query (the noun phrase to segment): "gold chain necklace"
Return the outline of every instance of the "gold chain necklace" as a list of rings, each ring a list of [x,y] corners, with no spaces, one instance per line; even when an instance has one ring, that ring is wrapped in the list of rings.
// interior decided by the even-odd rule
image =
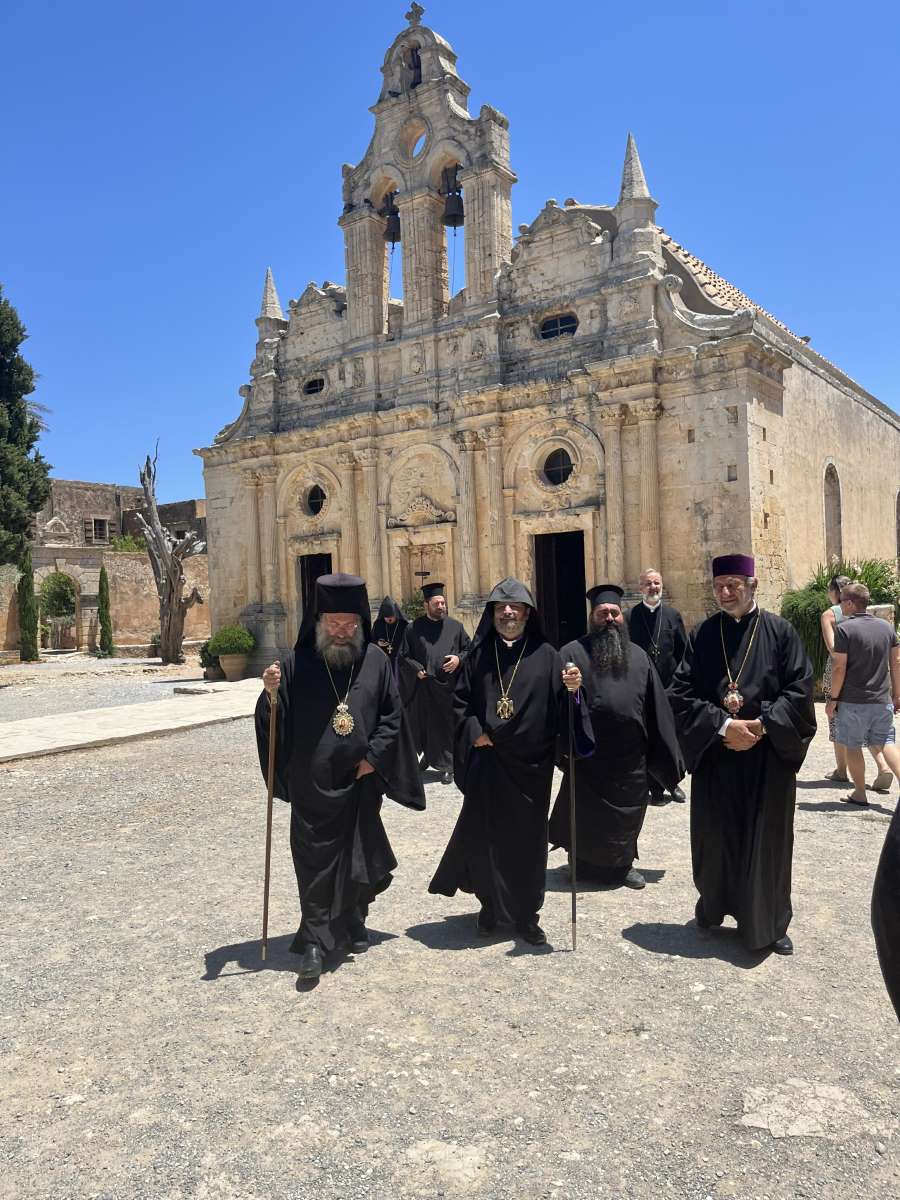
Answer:
[[[354,729],[355,723],[348,704],[349,691],[352,684],[354,666],[351,665],[347,691],[342,701],[333,679],[327,660],[323,659],[337,702],[337,706],[331,721],[332,727],[338,736],[348,736]]]
[[[741,665],[737,672],[736,676],[732,676],[731,667],[725,646],[724,633],[724,613],[720,615],[720,637],[728,681],[728,686],[722,701],[722,706],[732,717],[736,717],[744,704],[744,697],[738,689],[739,679],[747,663],[754,641],[761,617],[761,610],[757,609],[757,615]]]
[[[654,661],[658,658],[660,650],[659,639],[661,620],[662,601],[657,606],[652,626],[648,620],[644,611],[641,615],[650,643],[649,654]],[[642,602],[640,607],[644,610],[647,606]],[[656,636],[654,636],[654,630],[656,630]]]
[[[496,714],[502,720],[508,720],[514,715],[515,711],[514,701],[508,696],[527,645],[527,635],[523,640],[523,646],[512,672],[508,685],[504,687],[499,659],[498,640],[495,636],[495,658],[498,676],[498,682],[501,694],[500,698],[496,703]]]

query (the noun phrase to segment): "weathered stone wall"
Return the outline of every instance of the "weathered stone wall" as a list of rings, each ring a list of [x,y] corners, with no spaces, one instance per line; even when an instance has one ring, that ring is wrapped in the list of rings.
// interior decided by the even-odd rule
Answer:
[[[59,570],[73,578],[77,592],[75,634],[74,640],[80,649],[95,649],[98,635],[97,610],[100,565],[106,566],[110,587],[110,603],[114,642],[121,646],[149,644],[152,634],[159,630],[157,594],[152,569],[144,553],[105,553],[89,548],[73,551],[35,547],[33,553],[36,590],[47,574]],[[208,557],[203,553],[188,559],[184,565],[188,591],[197,585],[205,604],[193,606],[188,612],[185,627],[185,640],[204,640],[210,636]],[[0,567],[0,650],[18,650],[18,628],[15,591],[19,573],[13,567]]]
[[[85,523],[97,518],[108,521],[109,536],[115,536],[122,532],[123,511],[138,504],[142,497],[141,489],[129,486],[53,479],[51,483],[51,493],[46,505],[37,515],[37,543],[58,546],[83,546],[92,542],[85,537]]]

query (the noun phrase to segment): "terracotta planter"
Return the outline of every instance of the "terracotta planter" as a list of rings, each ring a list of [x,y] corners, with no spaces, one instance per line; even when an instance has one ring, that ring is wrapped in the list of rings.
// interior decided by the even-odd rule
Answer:
[[[222,681],[225,677],[224,673],[220,666],[208,666],[204,668],[203,675],[204,679],[211,681]]]
[[[241,680],[244,676],[247,667],[248,659],[248,655],[244,654],[222,654],[218,656],[220,666],[225,675],[225,679],[230,682]]]

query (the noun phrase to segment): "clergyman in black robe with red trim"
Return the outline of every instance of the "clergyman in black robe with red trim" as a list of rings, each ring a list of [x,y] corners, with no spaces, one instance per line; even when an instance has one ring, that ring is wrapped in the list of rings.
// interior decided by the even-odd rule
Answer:
[[[493,588],[454,693],[456,719],[455,762],[456,780],[465,797],[455,828],[429,887],[431,893],[452,896],[459,890],[475,894],[482,905],[477,924],[478,933],[489,936],[499,924],[514,924],[520,936],[533,945],[543,945],[547,939],[537,920],[543,903],[548,849],[547,828],[557,735],[566,724],[567,686],[576,691],[581,679],[576,670],[564,684],[562,659],[546,638],[530,591],[518,580],[507,578]]]
[[[687,768],[691,773],[691,838],[694,882],[700,894],[694,917],[701,928],[721,924],[726,915],[732,916],[747,947],[791,954],[793,947],[787,931],[792,916],[791,883],[796,777],[816,730],[812,667],[796,632],[786,620],[757,606],[754,560],[738,553],[713,559],[713,589],[721,611],[700,623],[690,634],[686,651],[668,692]]]
[[[587,594],[591,610],[589,634],[562,647],[560,654],[564,662],[574,661],[583,676],[583,696],[590,718],[595,746],[593,755],[576,763],[576,878],[640,889],[645,886],[644,876],[632,865],[638,857],[638,840],[648,806],[648,785],[674,790],[683,773],[673,717],[660,677],[643,649],[631,643],[621,607],[623,589],[606,583],[590,589]],[[566,750],[564,778],[549,822],[550,844],[571,850],[570,815],[570,771]]]
[[[355,952],[368,946],[365,920],[371,900],[389,886],[396,862],[379,814],[384,794],[411,808],[425,808],[421,786],[411,792],[407,780],[418,777],[411,764],[398,763],[401,703],[388,659],[380,649],[370,643],[369,606],[364,582],[355,576],[335,574],[318,578],[314,602],[305,615],[293,654],[280,664],[273,664],[264,674],[265,687],[256,706],[255,722],[260,765],[265,779],[267,771],[270,715],[269,684],[278,688],[275,796],[291,804],[290,842],[300,898],[301,923],[290,949],[301,955],[300,977],[314,980],[322,971],[322,956],[349,938]]]

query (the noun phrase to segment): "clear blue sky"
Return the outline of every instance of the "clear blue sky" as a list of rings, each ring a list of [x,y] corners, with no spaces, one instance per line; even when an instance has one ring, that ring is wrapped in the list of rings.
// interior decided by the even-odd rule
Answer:
[[[160,437],[160,498],[168,500],[203,495],[201,462],[191,454],[237,414],[250,360],[265,268],[271,263],[284,307],[310,280],[343,279],[340,164],[360,161],[369,141],[384,51],[405,23],[405,2],[268,5],[206,0],[154,4],[7,0],[4,10],[5,177],[0,192],[0,280],[31,334],[24,351],[41,377],[36,398],[52,409],[42,446],[58,477],[136,483],[138,463]],[[634,130],[661,225],[888,404],[898,407],[898,358],[894,340],[899,16],[895,0],[849,5],[831,0],[698,0],[621,3],[431,0],[424,19],[455,46],[460,74],[471,85],[470,112],[489,102],[510,117],[515,225],[532,220],[548,197],[614,203],[628,129]]]

